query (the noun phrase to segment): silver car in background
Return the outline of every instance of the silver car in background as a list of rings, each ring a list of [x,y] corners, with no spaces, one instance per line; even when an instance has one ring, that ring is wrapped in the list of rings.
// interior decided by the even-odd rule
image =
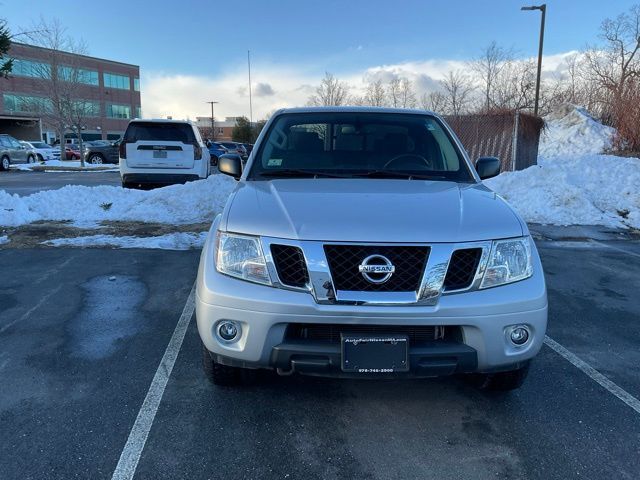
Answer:
[[[508,204],[481,182],[501,171],[499,159],[488,157],[471,163],[457,138],[441,118],[425,111],[347,107],[284,109],[274,113],[258,140],[244,171],[238,155],[222,155],[218,170],[239,180],[222,213],[215,219],[202,253],[197,280],[196,317],[203,348],[203,368],[214,384],[235,384],[257,369],[272,369],[285,376],[293,373],[364,378],[421,377],[462,374],[482,388],[501,390],[517,389],[526,378],[530,362],[542,346],[547,324],[547,298],[543,269],[526,224]]]
[[[28,163],[34,163],[37,157],[35,150],[24,145],[19,141],[10,135],[6,134],[0,134],[0,170],[8,170],[11,164]]]

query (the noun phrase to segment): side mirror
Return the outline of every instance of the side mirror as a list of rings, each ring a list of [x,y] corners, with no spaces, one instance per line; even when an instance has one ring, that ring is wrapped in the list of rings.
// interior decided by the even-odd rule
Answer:
[[[497,176],[500,172],[501,167],[501,163],[499,159],[495,157],[480,157],[476,162],[475,166],[478,174],[482,180],[490,178]]]
[[[218,161],[218,170],[222,173],[233,177],[234,179],[239,180],[241,176],[242,172],[242,164],[241,157],[236,154],[224,154],[219,156]]]

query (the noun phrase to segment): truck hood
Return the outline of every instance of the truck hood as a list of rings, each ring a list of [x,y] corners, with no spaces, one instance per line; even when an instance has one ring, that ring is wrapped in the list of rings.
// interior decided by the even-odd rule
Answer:
[[[459,184],[454,182],[393,179],[276,179],[278,180],[241,182],[230,199],[223,217],[227,231],[287,239],[329,241],[409,243],[452,242],[476,241],[520,236],[525,233],[518,217],[505,201],[482,184]]]

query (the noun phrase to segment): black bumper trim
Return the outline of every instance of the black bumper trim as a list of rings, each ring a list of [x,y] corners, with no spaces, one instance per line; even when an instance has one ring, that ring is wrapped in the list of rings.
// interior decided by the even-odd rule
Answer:
[[[122,174],[122,182],[130,184],[155,184],[159,185],[162,184],[166,185],[175,184],[182,184],[191,181],[199,180],[199,176],[196,174],[167,174],[136,173],[132,174]]]
[[[409,349],[409,357],[410,369],[408,375],[423,377],[431,377],[473,372],[477,371],[477,354],[476,350],[462,343],[441,341],[412,344]],[[341,371],[341,344],[316,343],[288,341],[272,348],[270,362],[271,366],[286,372],[292,371],[297,373],[333,376],[354,376]],[[407,375],[402,373],[397,373],[390,376]],[[364,376],[358,373],[358,377]]]

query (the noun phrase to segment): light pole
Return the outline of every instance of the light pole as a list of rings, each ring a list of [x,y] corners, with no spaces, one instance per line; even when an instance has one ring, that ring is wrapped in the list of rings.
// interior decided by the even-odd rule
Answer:
[[[209,103],[211,106],[211,120],[212,136],[212,140],[215,140],[214,115],[214,104],[218,104],[220,102],[216,101],[209,101],[205,103]]]
[[[542,57],[543,53],[544,31],[545,27],[546,7],[546,3],[538,6],[529,6],[521,7],[521,10],[528,11],[537,10],[541,10],[541,23],[539,41],[538,63],[537,68],[536,90],[535,97],[534,115],[538,116],[539,102],[539,97],[541,77]]]

